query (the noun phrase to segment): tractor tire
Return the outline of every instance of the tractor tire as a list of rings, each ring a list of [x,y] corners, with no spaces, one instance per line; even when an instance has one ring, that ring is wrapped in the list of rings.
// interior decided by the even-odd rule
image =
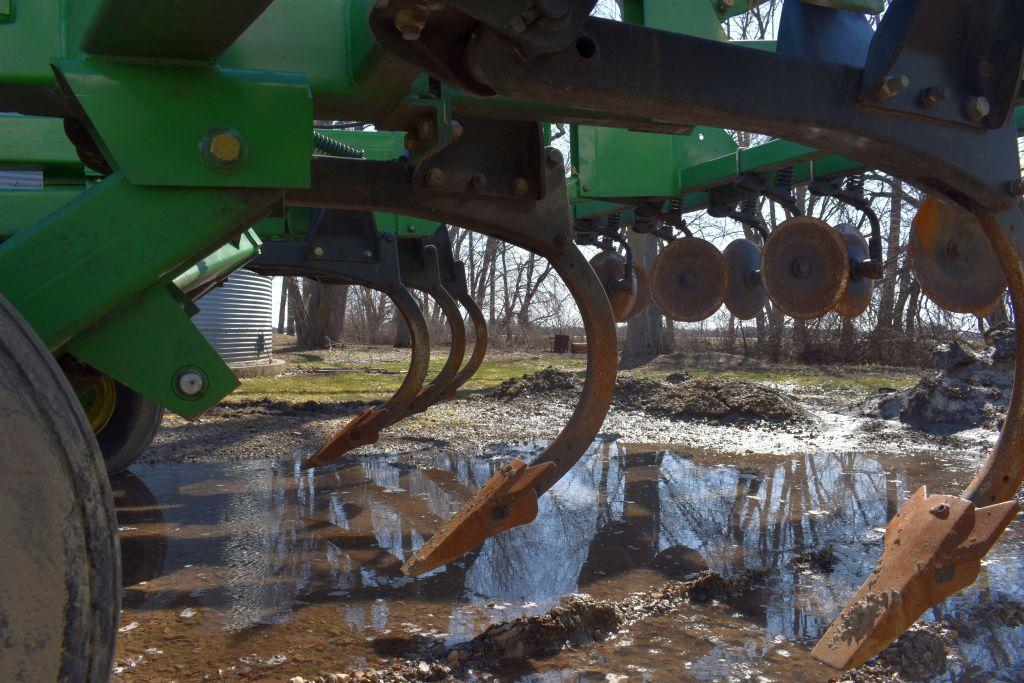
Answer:
[[[120,609],[120,561],[115,511],[102,455],[75,394],[45,345],[4,297],[0,295],[0,549],[0,681],[106,681],[110,674]]]
[[[165,409],[146,397],[119,383],[115,383],[116,395],[114,411],[108,423],[95,435],[103,456],[108,474],[116,474],[125,470],[148,448],[161,424]]]

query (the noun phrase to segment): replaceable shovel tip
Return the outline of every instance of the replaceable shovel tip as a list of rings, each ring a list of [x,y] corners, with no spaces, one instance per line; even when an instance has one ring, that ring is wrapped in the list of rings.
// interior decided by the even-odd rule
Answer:
[[[332,462],[352,450],[363,445],[374,443],[378,440],[380,431],[379,422],[382,410],[374,408],[367,408],[349,421],[344,428],[336,434],[313,455],[303,461],[302,468],[307,469]]]
[[[533,521],[538,511],[535,481],[555,466],[551,462],[530,466],[519,460],[512,460],[501,467],[468,502],[425,544],[404,563],[402,570],[406,575],[416,576],[453,561],[497,533]]]
[[[973,583],[980,571],[980,561],[1021,508],[1014,499],[978,509],[970,501],[956,496],[928,495],[926,488],[922,486],[887,525],[882,557],[857,594],[837,616],[811,653],[814,658],[839,670],[854,668],[871,658],[898,637],[928,609]]]

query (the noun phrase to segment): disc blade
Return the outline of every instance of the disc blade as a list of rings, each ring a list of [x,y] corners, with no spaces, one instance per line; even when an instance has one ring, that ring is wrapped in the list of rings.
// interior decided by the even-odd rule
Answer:
[[[803,320],[819,318],[835,308],[843,294],[849,279],[849,262],[843,237],[826,223],[814,217],[796,216],[783,222],[769,235],[762,253],[762,276],[769,298],[781,312],[794,318]]]
[[[990,311],[1008,285],[993,248],[974,215],[963,209],[930,196],[922,204],[913,221],[908,250],[911,267],[923,290],[936,304],[949,311],[981,315]]]
[[[646,310],[652,301],[651,281],[651,277],[647,270],[634,262],[633,269],[637,284],[634,304],[626,316],[627,321],[639,315]]]
[[[724,301],[728,284],[728,274],[725,260],[717,248],[709,242],[699,238],[685,237],[670,242],[659,254],[654,262],[652,276],[652,295],[664,314],[674,320],[684,322],[695,322],[703,320],[714,314]]]
[[[761,250],[753,241],[746,239],[737,239],[730,243],[722,253],[728,269],[728,285],[725,304],[729,311],[739,320],[753,319],[764,308],[767,301],[767,295],[759,274],[761,263]]]
[[[844,293],[835,309],[838,314],[845,318],[853,318],[858,316],[866,310],[870,304],[873,290],[874,280],[867,278],[855,278],[851,276]],[[869,259],[869,252],[868,243],[856,228],[847,222],[835,227],[845,242],[849,259],[851,264]]]
[[[625,266],[625,259],[618,254],[610,251],[602,251],[590,260],[590,264],[603,286],[607,295],[612,308],[614,318],[616,322],[624,322],[633,306],[637,290],[636,275],[628,282],[624,282]]]

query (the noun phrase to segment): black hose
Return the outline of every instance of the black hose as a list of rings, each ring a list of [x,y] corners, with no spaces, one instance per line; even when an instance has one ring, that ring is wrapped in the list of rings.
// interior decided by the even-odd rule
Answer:
[[[320,132],[314,131],[313,136],[314,145],[317,150],[331,156],[348,158],[361,159],[365,158],[365,152],[336,140]]]

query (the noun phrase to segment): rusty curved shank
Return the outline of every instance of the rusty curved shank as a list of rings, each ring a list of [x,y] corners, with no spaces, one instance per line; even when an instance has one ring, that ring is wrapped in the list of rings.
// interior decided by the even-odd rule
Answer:
[[[355,417],[312,456],[301,464],[304,469],[328,463],[354,448],[376,442],[381,429],[389,423],[390,417],[405,410],[415,398],[423,384],[428,369],[430,348],[428,330],[423,314],[411,293],[403,287],[388,293],[410,330],[411,344],[411,359],[406,375],[399,389],[380,407],[367,409]]]
[[[488,339],[488,331],[483,314],[475,300],[465,291],[457,291],[452,294],[456,300],[466,311],[473,326],[475,337],[473,351],[468,360],[441,396],[441,400],[448,400],[455,397],[457,390],[473,377],[481,365],[487,351]]]
[[[443,398],[444,394],[455,380],[465,355],[466,345],[465,325],[455,299],[442,286],[438,287],[427,292],[438,304],[447,320],[451,334],[451,341],[447,361],[436,377],[427,385],[423,387],[403,414],[396,414],[389,424],[408,416],[423,412]]]
[[[913,624],[926,610],[973,583],[980,573],[980,562],[1021,508],[1014,497],[1024,477],[1024,336],[1018,322],[1016,344],[1016,364],[1013,390],[1002,432],[989,458],[961,496],[929,495],[924,487],[918,490],[887,525],[882,557],[859,591],[835,619],[812,651],[812,657],[842,671],[860,665],[875,655]],[[988,212],[976,212],[1008,279],[1016,322],[1024,319],[1024,271],[1016,250],[996,218]]]

